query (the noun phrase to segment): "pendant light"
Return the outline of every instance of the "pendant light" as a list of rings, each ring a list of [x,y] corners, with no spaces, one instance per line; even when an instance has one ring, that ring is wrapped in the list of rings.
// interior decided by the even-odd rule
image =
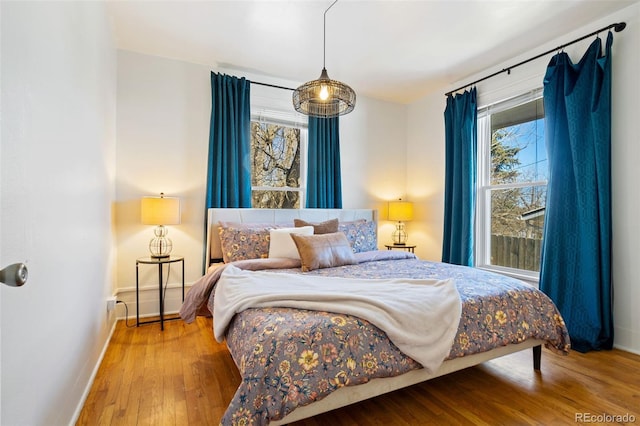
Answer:
[[[356,100],[356,95],[353,89],[342,82],[330,79],[325,67],[326,53],[326,15],[329,10],[339,0],[335,0],[324,12],[323,67],[320,77],[316,80],[309,81],[298,87],[293,93],[293,104],[296,111],[309,116],[323,118],[331,118],[350,113],[354,109]]]

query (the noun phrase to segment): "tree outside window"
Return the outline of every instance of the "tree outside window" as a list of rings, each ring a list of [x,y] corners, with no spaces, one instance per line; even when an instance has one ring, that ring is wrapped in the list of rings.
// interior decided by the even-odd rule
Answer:
[[[282,125],[262,122],[252,121],[251,126],[252,191],[252,208],[300,208],[302,196],[301,173],[301,129]]]

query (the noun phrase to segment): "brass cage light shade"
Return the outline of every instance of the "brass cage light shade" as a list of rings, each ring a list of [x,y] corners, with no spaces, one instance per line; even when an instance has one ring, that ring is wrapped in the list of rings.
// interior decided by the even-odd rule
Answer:
[[[330,118],[335,117],[349,113],[354,109],[356,101],[356,95],[353,89],[349,86],[343,83],[329,78],[326,69],[323,68],[321,75],[318,79],[307,82],[296,89],[293,93],[293,102],[295,110],[300,113],[310,116],[325,118]]]
[[[326,50],[326,13],[339,0],[335,0],[324,12],[324,47],[323,68],[319,78],[305,83],[294,90],[292,97],[294,109],[298,112],[310,116],[324,118],[331,118],[350,113],[355,108],[356,98],[355,91],[349,86],[339,81],[330,79],[325,66]]]

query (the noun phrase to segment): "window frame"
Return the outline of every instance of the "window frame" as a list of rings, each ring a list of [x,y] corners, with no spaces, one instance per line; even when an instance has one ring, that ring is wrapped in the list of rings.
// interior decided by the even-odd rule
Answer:
[[[494,190],[548,186],[547,180],[528,181],[505,184],[491,184],[491,128],[490,115],[511,109],[528,102],[533,101],[542,97],[543,89],[538,88],[517,96],[482,107],[477,109],[477,170],[476,193],[474,265],[478,268],[495,272],[536,283],[539,281],[539,272],[491,264],[491,195]]]
[[[251,191],[268,191],[299,192],[299,209],[304,209],[306,202],[307,165],[308,133],[308,122],[297,121],[293,116],[289,118],[288,113],[279,111],[272,111],[261,109],[259,113],[251,113],[251,122],[256,122],[296,128],[300,130],[300,186],[296,187],[284,186],[280,187],[262,186],[251,186]],[[251,172],[251,177],[253,182],[253,166]],[[260,208],[253,206],[252,203],[252,208]]]

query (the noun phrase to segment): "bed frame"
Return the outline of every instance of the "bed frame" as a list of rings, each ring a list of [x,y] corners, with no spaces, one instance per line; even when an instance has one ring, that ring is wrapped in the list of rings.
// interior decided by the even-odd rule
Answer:
[[[539,364],[542,340],[530,339],[524,342],[501,347],[485,352],[445,361],[436,373],[430,374],[423,369],[413,370],[398,376],[372,379],[370,382],[359,385],[342,387],[333,392],[323,399],[298,408],[281,420],[269,422],[270,425],[283,425],[310,417],[397,390],[476,365],[496,358],[523,350],[533,348],[534,358],[534,369],[539,370]]]
[[[540,371],[541,357],[541,345],[545,342],[535,339],[530,339],[518,344],[513,344],[497,348],[490,351],[445,361],[435,373],[428,373],[425,369],[413,370],[399,376],[374,379],[367,383],[340,388],[323,399],[297,409],[279,421],[270,422],[271,425],[283,425],[310,417],[425,381],[473,366],[496,358],[533,347],[533,368]],[[207,271],[211,265],[222,262],[222,253],[218,236],[219,221],[247,223],[281,223],[292,224],[295,217],[311,222],[319,222],[335,218],[341,221],[351,221],[361,219],[377,221],[377,211],[369,209],[232,209],[213,208],[208,210],[206,261]]]

